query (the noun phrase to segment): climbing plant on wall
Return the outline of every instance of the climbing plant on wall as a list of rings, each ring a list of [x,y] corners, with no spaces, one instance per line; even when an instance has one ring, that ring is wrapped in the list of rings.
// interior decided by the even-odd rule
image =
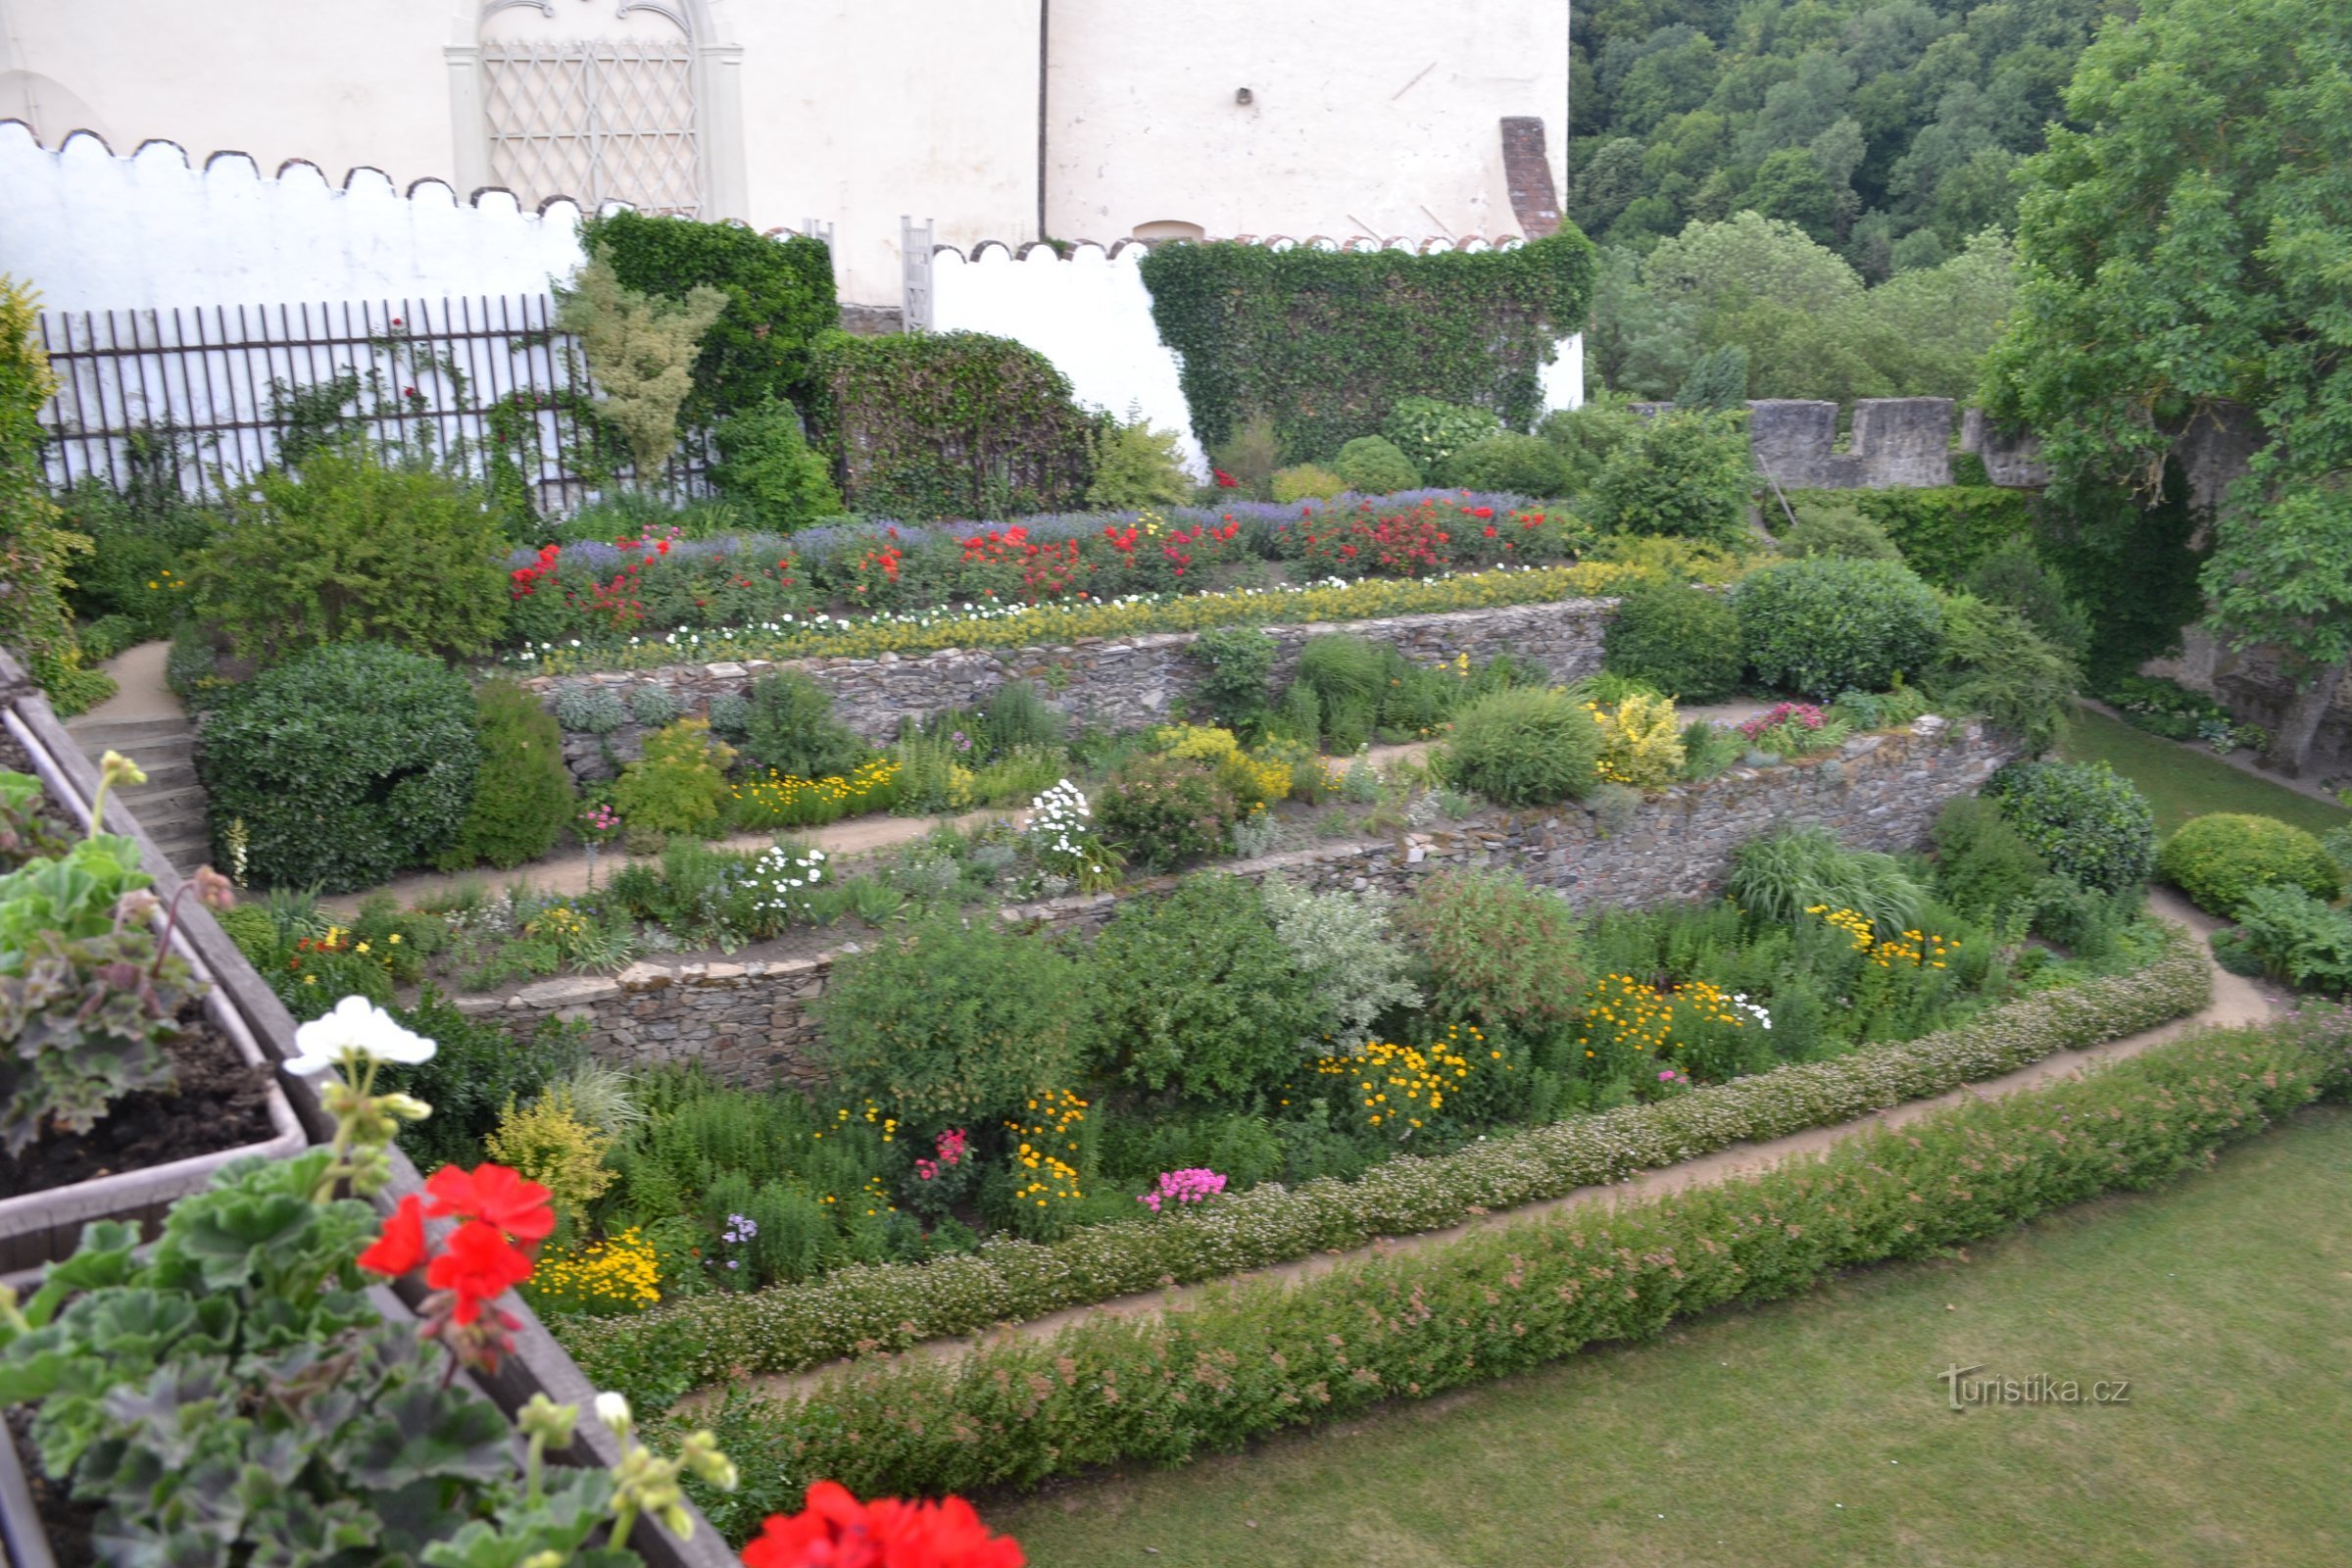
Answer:
[[[1081,506],[1093,477],[1093,441],[1114,426],[1106,416],[1081,410],[1072,400],[1070,382],[1045,356],[1014,340],[956,330],[860,338],[838,332],[821,339],[816,350],[817,390],[812,405],[812,433],[833,458],[844,497],[856,512],[908,520],[944,517],[995,518]]]
[[[693,368],[694,386],[680,414],[684,424],[695,427],[758,406],[772,396],[801,401],[810,392],[812,343],[819,334],[837,328],[839,318],[830,249],[821,241],[804,236],[770,237],[744,225],[623,211],[587,220],[581,227],[583,250],[608,260],[622,287],[641,293],[683,302],[696,287],[714,287],[727,296],[725,312],[704,335]]]
[[[1351,438],[1374,433],[1396,399],[1415,395],[1491,408],[1514,428],[1525,429],[1541,410],[1539,373],[1559,338],[1584,328],[1593,286],[1594,249],[1581,233],[1570,229],[1508,251],[1486,253],[1332,252],[1303,247],[1281,251],[1241,242],[1183,243],[1159,246],[1141,264],[1159,336],[1182,357],[1181,378],[1198,436],[1214,446],[1254,416],[1270,417],[1291,461],[1329,461]]]

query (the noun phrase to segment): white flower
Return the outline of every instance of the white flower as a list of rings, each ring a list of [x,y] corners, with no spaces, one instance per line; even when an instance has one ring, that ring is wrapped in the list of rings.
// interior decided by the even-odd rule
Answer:
[[[301,1076],[314,1076],[335,1070],[354,1057],[413,1065],[431,1059],[437,1049],[434,1042],[398,1025],[386,1012],[361,996],[347,996],[327,1014],[298,1026],[294,1037],[299,1054],[285,1063],[287,1070]]]
[[[624,1395],[613,1391],[605,1391],[596,1396],[593,1406],[597,1420],[617,1436],[625,1436],[631,1429],[633,1420],[631,1408]]]

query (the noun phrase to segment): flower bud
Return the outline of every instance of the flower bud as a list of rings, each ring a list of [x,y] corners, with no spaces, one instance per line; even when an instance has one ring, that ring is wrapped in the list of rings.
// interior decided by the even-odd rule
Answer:
[[[147,775],[129,759],[117,751],[109,750],[102,755],[100,769],[103,782],[110,787],[133,787],[147,783]]]
[[[526,1438],[539,1438],[551,1446],[560,1448],[568,1446],[571,1441],[578,1413],[577,1405],[558,1404],[540,1391],[516,1414],[516,1425]]]
[[[594,1401],[594,1412],[597,1420],[617,1436],[627,1436],[633,1426],[633,1418],[630,1406],[625,1396],[614,1390],[598,1393]]]

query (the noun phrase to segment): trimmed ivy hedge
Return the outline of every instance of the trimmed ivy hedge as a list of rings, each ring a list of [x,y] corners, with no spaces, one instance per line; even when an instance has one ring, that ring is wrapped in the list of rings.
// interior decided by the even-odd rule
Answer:
[[[2200,1032],[2073,1080],[1992,1101],[1968,1102],[1756,1177],[1621,1205],[1534,1218],[1432,1248],[1348,1262],[1313,1279],[1228,1286],[1188,1310],[1136,1320],[1095,1316],[1053,1338],[987,1345],[953,1362],[917,1357],[857,1366],[791,1403],[735,1392],[710,1425],[744,1478],[736,1496],[702,1498],[721,1532],[736,1538],[817,1475],[868,1495],[1022,1487],[1118,1462],[1179,1463],[1292,1428],[1324,1424],[1396,1397],[1420,1398],[1531,1370],[1599,1343],[1648,1340],[1700,1311],[1796,1297],[1838,1269],[1940,1253],[2103,1193],[2148,1189],[2205,1164],[2215,1152],[2344,1084],[2347,1015],[2336,1011],[2251,1029]]]
[[[1944,1032],[1818,1063],[1795,1064],[1677,1097],[1482,1142],[1445,1157],[1393,1159],[1353,1181],[1318,1180],[1293,1189],[1272,1183],[1149,1222],[1093,1226],[1053,1244],[992,1240],[975,1252],[920,1264],[860,1265],[817,1281],[752,1294],[698,1297],[628,1319],[559,1319],[554,1328],[598,1387],[618,1387],[649,1406],[752,1373],[789,1373],[867,1349],[888,1349],[1173,1284],[1194,1283],[1391,1237],[1448,1227],[1471,1213],[1514,1207],[1701,1155],[1741,1141],[1765,1140],[1838,1122],[2002,1074],[2058,1053],[2122,1037],[2193,1011],[2210,1001],[2210,970],[2189,938],[2174,929],[2157,958],[2138,971],[2026,997]]]
[[[1070,382],[1044,355],[1013,340],[966,330],[861,338],[835,331],[819,339],[815,353],[816,391],[811,410],[816,438],[833,456],[843,496],[859,513],[915,520],[949,517],[999,518],[1080,508],[1093,478],[1095,444],[1114,426],[1107,416],[1087,413],[1073,402]]]
[[[1592,243],[1572,227],[1512,250],[1480,254],[1288,249],[1239,242],[1181,243],[1158,246],[1141,263],[1160,338],[1181,356],[1181,382],[1199,438],[1218,446],[1254,416],[1269,417],[1291,461],[1332,462],[1348,440],[1376,433],[1398,398],[1420,396],[1492,409],[1514,428],[1525,430],[1542,409],[1539,371],[1560,338],[1583,327],[1590,308],[1596,263]]]
[[[1981,486],[1957,486],[1855,491],[1788,491],[1791,505],[1849,506],[1885,528],[1901,552],[1905,564],[1926,580],[1947,591],[1959,590],[1973,566],[2016,538],[2031,536],[2034,523],[2034,496],[2029,492]]]

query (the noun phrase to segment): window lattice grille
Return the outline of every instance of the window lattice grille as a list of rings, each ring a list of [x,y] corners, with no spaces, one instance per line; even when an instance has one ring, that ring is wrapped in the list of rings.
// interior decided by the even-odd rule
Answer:
[[[698,217],[701,205],[691,44],[653,37],[581,41],[485,42],[481,53],[493,180],[512,190],[528,211],[551,196],[574,197],[590,213],[611,199],[648,211]]]

